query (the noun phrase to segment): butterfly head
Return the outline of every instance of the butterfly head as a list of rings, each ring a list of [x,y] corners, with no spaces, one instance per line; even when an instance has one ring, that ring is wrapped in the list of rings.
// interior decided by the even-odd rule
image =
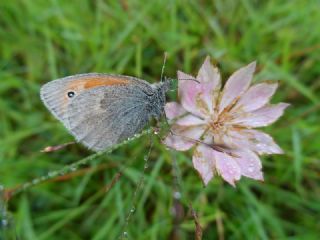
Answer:
[[[173,80],[171,79],[165,79],[165,81],[154,84],[153,85],[154,90],[154,94],[152,102],[153,102],[151,112],[152,110],[152,115],[157,119],[158,119],[163,115],[164,111],[164,107],[166,103],[166,93],[172,88],[173,84]]]

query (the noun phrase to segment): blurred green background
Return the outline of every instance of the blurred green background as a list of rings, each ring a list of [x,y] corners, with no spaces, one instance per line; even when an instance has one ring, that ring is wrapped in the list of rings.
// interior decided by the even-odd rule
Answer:
[[[264,183],[242,178],[235,189],[217,177],[205,189],[196,171],[192,167],[191,152],[181,153],[167,150],[161,143],[158,136],[151,136],[154,142],[141,191],[135,191],[144,168],[144,157],[148,153],[150,138],[145,136],[107,155],[99,157],[83,168],[61,178],[57,178],[32,188],[10,199],[8,207],[14,216],[17,235],[24,239],[116,239],[126,230],[128,239],[194,239],[195,227],[189,208],[191,202],[203,228],[203,239],[320,239],[320,123],[320,27],[320,2],[300,0],[284,1],[233,1],[229,0],[205,1],[107,1],[17,0],[19,1],[0,1],[0,183],[8,189],[32,179],[45,175],[52,170],[57,170],[92,153],[78,144],[50,154],[39,153],[39,150],[49,145],[55,145],[74,140],[64,128],[45,108],[39,99],[39,89],[42,84],[59,77],[86,72],[101,72],[123,74],[140,77],[150,82],[159,81],[164,51],[168,52],[165,76],[174,77],[178,69],[195,74],[206,55],[210,55],[214,63],[220,67],[224,78],[240,67],[254,60],[259,62],[254,81],[268,80],[279,81],[280,87],[272,102],[284,101],[293,104],[279,121],[265,130],[273,136],[287,154],[262,157],[265,179]],[[100,192],[125,165],[123,175],[105,195]],[[135,210],[125,230],[126,217],[134,204]],[[174,200],[173,193],[178,186],[181,192],[181,200]],[[176,92],[172,92],[168,98],[174,101]]]

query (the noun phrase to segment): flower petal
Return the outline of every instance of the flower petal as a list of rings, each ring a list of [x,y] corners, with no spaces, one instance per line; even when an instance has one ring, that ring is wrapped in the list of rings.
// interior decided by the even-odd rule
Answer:
[[[207,122],[193,115],[189,114],[187,115],[182,117],[178,119],[175,123],[176,124],[182,126],[189,126],[205,124]]]
[[[247,113],[232,120],[230,121],[234,124],[236,124],[247,127],[261,127],[269,125],[276,121],[283,114],[284,110],[291,104],[283,103],[278,103],[280,104],[269,105],[261,108],[250,113]]]
[[[193,76],[186,74],[180,71],[178,71],[178,92],[183,108],[187,110],[189,112],[197,116],[203,117],[207,114],[203,114],[202,111],[205,111],[205,109],[201,110],[198,105],[197,102],[198,96],[200,95],[201,91],[201,86]],[[194,79],[194,81],[191,80]]]
[[[230,146],[236,146],[237,148],[248,149],[259,154],[282,154],[283,150],[276,144],[271,136],[263,132],[257,130],[249,129],[245,129],[237,130],[233,129],[228,131],[228,134],[225,135],[224,138],[225,143]]]
[[[184,151],[188,150],[193,146],[195,145],[195,141],[192,140],[199,140],[204,131],[204,126],[184,127],[176,125],[173,125],[171,129],[172,133],[170,132],[167,136],[163,141],[164,144],[169,147],[175,149],[179,151]]]
[[[248,65],[242,68],[241,68],[231,75],[231,76],[226,83],[224,87],[219,108],[219,113],[220,113],[227,107],[235,102],[239,96],[241,96],[248,88],[251,82],[253,74],[255,70],[256,64],[256,62],[253,62]]]
[[[193,154],[193,163],[194,167],[199,173],[205,185],[207,185],[209,181],[213,178],[214,174],[214,151],[210,148],[202,144],[199,144],[196,148]]]
[[[179,103],[175,102],[167,102],[164,108],[166,116],[169,119],[167,120],[171,120],[180,116],[181,116],[186,113],[186,111]]]
[[[254,179],[259,180],[263,180],[263,174],[261,170],[262,168],[261,162],[259,158],[256,154],[249,150],[243,150],[239,151],[235,151],[234,154],[238,156],[234,158],[239,166],[241,171],[241,175]]]
[[[235,187],[235,181],[239,180],[241,176],[241,171],[239,166],[235,160],[234,158],[227,154],[222,152],[214,151],[214,153],[216,164],[216,169],[218,172],[223,178],[226,181],[230,184]]]
[[[221,86],[221,82],[219,70],[211,64],[210,59],[210,57],[206,57],[206,58],[198,73],[197,78],[201,85],[201,93],[202,91],[201,97],[203,100],[207,105],[209,109],[209,110],[211,114],[216,106],[216,104],[218,99],[219,93]]]
[[[282,154],[284,153],[282,149],[276,144],[271,136],[263,132],[256,130],[252,130],[248,129],[248,130],[243,131],[248,134],[246,135],[249,136],[251,135],[251,138],[248,139],[251,140],[251,145],[253,146],[254,144],[255,148],[255,151],[259,153],[260,154]]]
[[[246,112],[251,111],[253,111],[264,106],[264,105],[268,103],[271,97],[275,92],[277,88],[278,84],[276,83],[271,84],[269,83],[262,83],[251,86],[248,90],[248,91],[243,94],[235,106],[233,111],[235,111],[240,108],[244,111]]]
[[[217,68],[213,67],[214,66],[210,63],[210,59],[211,58],[207,57],[200,69],[198,74],[197,79],[191,76],[180,71],[178,71],[178,85],[179,95],[181,99],[181,103],[186,110],[196,115],[204,118],[213,112],[213,110],[216,106],[216,104],[221,86],[220,75]]]

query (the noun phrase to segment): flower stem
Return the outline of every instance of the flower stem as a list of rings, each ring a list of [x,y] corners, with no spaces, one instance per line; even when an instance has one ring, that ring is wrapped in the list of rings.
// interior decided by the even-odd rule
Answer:
[[[138,134],[135,134],[132,138],[128,138],[128,139],[105,150],[96,153],[89,156],[69,165],[64,166],[62,169],[48,172],[46,175],[36,178],[21,185],[11,190],[7,190],[6,193],[8,199],[22,192],[27,190],[32,187],[40,184],[54,178],[58,176],[61,176],[74,171],[81,167],[81,166],[85,165],[101,156],[105,154],[110,153],[116,149],[129,143],[145,135],[149,134],[154,130],[151,128],[145,130]]]

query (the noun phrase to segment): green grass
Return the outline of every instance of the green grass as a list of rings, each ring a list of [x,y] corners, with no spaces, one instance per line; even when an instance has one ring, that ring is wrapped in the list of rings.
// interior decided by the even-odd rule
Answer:
[[[268,1],[165,1],[108,1],[16,0],[18,1],[0,1],[0,183],[9,188],[45,174],[92,154],[82,146],[75,145],[51,154],[43,154],[38,151],[46,146],[72,141],[71,137],[58,121],[51,116],[39,99],[39,89],[42,84],[58,77],[86,72],[104,72],[137,76],[152,82],[159,81],[164,51],[169,53],[165,72],[167,76],[174,77],[178,69],[195,74],[207,54],[221,69],[224,79],[238,68],[254,60],[258,60],[258,68],[254,81],[269,80],[279,81],[280,88],[272,102],[286,101],[292,104],[280,121],[265,130],[271,134],[285,151],[285,155],[262,157],[265,176],[265,183],[243,178],[234,189],[217,177],[205,189],[192,166],[191,153],[180,153],[167,150],[160,142],[158,136],[153,136],[154,146],[152,150],[142,189],[137,192],[135,209],[126,229],[129,239],[194,239],[195,226],[188,207],[190,202],[197,213],[203,229],[203,239],[249,239],[319,239],[320,233],[320,123],[320,27],[319,0]],[[144,167],[144,157],[148,152],[150,138],[146,136],[94,160],[88,167],[92,169],[64,180],[50,181],[35,187],[11,199],[8,206],[14,217],[17,234],[23,239],[95,239],[116,239],[122,233],[126,218],[134,201],[134,193]],[[124,166],[123,174],[106,195],[100,192]],[[179,203],[173,201],[173,192],[177,181],[183,197]],[[175,158],[177,162],[178,180],[172,175],[172,165]],[[173,207],[180,209],[178,217],[172,214]],[[173,91],[168,98],[176,99]]]

